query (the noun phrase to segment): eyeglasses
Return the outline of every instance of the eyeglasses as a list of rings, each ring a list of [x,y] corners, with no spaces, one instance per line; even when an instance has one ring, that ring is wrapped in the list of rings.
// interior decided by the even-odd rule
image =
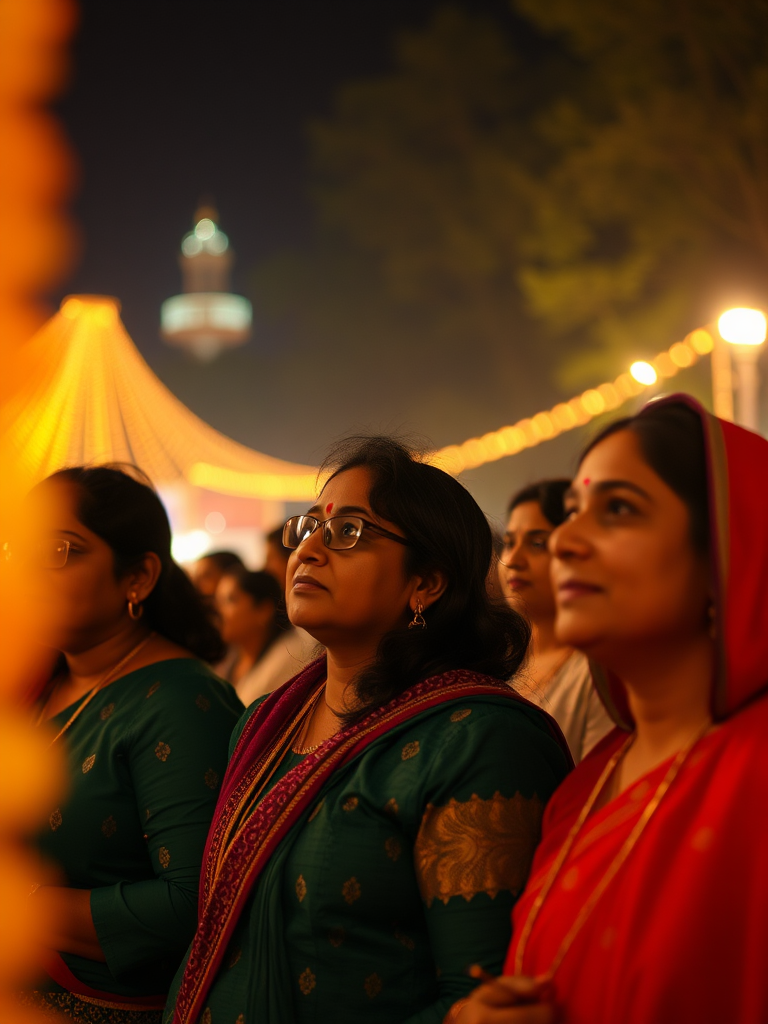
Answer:
[[[335,516],[321,522],[310,515],[290,517],[285,524],[283,530],[283,544],[286,548],[295,549],[318,529],[322,526],[322,537],[325,547],[334,550],[348,550],[356,546],[365,528],[407,546],[409,541],[361,517],[355,516]]]
[[[47,569],[60,569],[66,565],[71,547],[71,542],[63,539],[50,539],[30,545],[21,546],[7,541],[2,544],[2,552],[4,561],[15,559],[34,562],[37,566]]]

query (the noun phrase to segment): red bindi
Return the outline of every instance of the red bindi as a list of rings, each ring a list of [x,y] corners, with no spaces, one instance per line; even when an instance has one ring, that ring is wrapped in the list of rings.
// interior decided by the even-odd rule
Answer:
[[[583,481],[583,485],[588,487],[591,481],[590,482],[590,478],[584,478]]]
[[[326,513],[327,514],[328,514],[332,511],[334,502],[331,502],[327,504],[325,509]]]

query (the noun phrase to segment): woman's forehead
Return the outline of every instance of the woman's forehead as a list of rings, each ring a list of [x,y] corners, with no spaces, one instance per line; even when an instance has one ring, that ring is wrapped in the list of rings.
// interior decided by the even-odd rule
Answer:
[[[372,482],[370,472],[366,467],[353,467],[338,474],[328,481],[317,500],[315,507],[328,514],[344,506],[358,506],[369,508],[369,494]]]

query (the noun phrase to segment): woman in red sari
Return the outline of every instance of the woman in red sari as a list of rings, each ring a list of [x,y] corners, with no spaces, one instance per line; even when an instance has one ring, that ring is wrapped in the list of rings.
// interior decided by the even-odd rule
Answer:
[[[591,656],[600,693],[618,726],[559,788],[545,812],[542,838],[526,889],[515,907],[513,938],[502,978],[483,983],[452,1015],[457,1024],[764,1024],[768,1019],[768,873],[765,869],[768,820],[763,810],[768,789],[768,602],[764,599],[768,571],[768,441],[709,414],[686,395],[653,402],[637,416],[609,427],[586,452],[572,487],[569,517],[552,537],[559,637]]]

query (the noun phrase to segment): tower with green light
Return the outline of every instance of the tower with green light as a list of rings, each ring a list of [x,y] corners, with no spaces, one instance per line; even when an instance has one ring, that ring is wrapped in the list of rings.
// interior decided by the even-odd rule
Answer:
[[[211,361],[224,349],[243,344],[250,335],[252,319],[252,304],[244,297],[229,293],[230,275],[234,257],[227,235],[219,228],[217,211],[212,206],[201,206],[196,213],[194,229],[183,237],[179,259],[183,281],[183,294],[167,299],[161,306],[161,335],[168,343],[188,350],[200,361]]]

